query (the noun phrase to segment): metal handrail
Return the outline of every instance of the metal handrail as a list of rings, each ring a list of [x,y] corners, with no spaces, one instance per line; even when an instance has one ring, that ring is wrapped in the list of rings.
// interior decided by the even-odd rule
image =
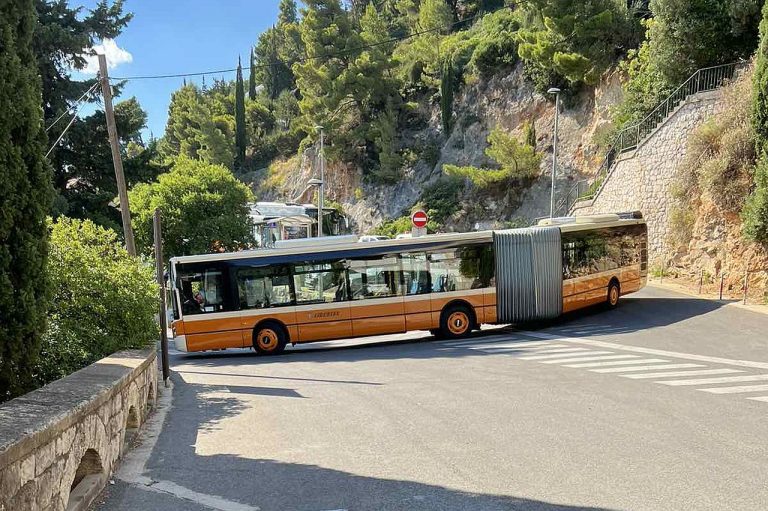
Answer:
[[[594,199],[600,192],[617,157],[623,153],[635,149],[691,95],[718,89],[733,79],[738,69],[744,66],[746,62],[736,62],[699,69],[671,93],[640,121],[624,128],[617,133],[591,183],[586,187],[585,193],[594,188],[590,193],[580,195],[569,205],[570,199],[574,191],[578,192],[583,185],[584,181],[577,182],[558,203],[558,211],[563,211],[566,215],[571,210],[577,201]]]

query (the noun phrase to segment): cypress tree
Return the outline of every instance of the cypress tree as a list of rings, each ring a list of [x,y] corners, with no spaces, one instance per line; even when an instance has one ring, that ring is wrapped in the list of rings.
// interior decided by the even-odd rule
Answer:
[[[452,127],[452,123],[454,86],[454,77],[453,66],[450,58],[446,58],[443,62],[442,69],[442,74],[440,88],[441,98],[440,96],[441,117],[443,128],[446,138],[449,136]]]
[[[238,59],[238,65],[236,79],[235,104],[235,113],[236,131],[235,142],[236,148],[235,169],[242,169],[245,161],[246,143],[247,144],[245,118],[245,107],[244,86],[240,59]]]
[[[250,100],[255,100],[256,96],[256,71],[254,50],[252,47],[250,54],[249,78],[249,82],[248,95]]]
[[[45,219],[50,210],[52,198],[52,177],[44,156],[47,141],[42,122],[41,84],[32,47],[34,32],[37,20],[33,0],[18,0],[0,3],[0,81],[0,207],[0,402],[30,389],[34,379],[33,371],[40,349],[40,338],[45,326],[47,302],[46,256],[48,235]]]

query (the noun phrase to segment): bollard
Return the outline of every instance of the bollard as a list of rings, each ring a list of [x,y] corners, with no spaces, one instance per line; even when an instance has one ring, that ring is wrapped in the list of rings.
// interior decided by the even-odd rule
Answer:
[[[719,300],[722,300],[723,298],[723,293],[724,281],[725,273],[721,273],[720,283],[719,294]]]
[[[702,292],[703,278],[703,269],[700,270],[700,275],[698,289],[698,293],[700,296]]]
[[[748,290],[748,283],[749,269],[745,270],[744,284],[743,288],[744,286],[743,304],[745,305],[747,304]]]

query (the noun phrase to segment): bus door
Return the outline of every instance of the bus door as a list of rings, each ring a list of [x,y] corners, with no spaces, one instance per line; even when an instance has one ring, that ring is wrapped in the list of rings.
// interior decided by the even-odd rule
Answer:
[[[348,261],[348,273],[350,296],[350,311],[352,322],[352,333],[354,337],[382,334],[398,333],[406,331],[406,321],[404,313],[403,298],[401,291],[400,268],[398,258],[393,255],[388,256]]]
[[[432,287],[426,253],[409,253],[400,256],[402,271],[402,280],[404,300],[405,325],[406,331],[417,330],[429,330],[437,327],[433,321],[430,295]]]
[[[296,301],[296,320],[298,331],[298,342],[326,340],[353,336],[345,264],[341,261],[300,264],[294,265],[292,275]]]

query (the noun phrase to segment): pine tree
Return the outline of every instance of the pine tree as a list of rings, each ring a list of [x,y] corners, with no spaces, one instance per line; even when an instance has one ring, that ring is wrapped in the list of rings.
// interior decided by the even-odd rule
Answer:
[[[245,107],[244,86],[240,59],[238,59],[238,64],[236,78],[235,107],[235,122],[236,126],[235,139],[236,150],[235,167],[240,170],[243,168],[245,161],[246,146],[247,142],[246,134]]]
[[[523,139],[525,144],[535,149],[536,148],[537,134],[536,135],[535,121],[526,121],[523,126]]]
[[[256,70],[254,49],[252,47],[250,54],[249,77],[249,82],[248,95],[250,100],[255,100],[256,96]]]
[[[0,8],[0,68],[3,78],[0,82],[0,203],[0,319],[0,402],[29,390],[33,379],[33,368],[40,351],[40,338],[46,324],[47,282],[45,267],[48,235],[44,217],[50,212],[52,193],[51,174],[44,157],[46,138],[42,122],[41,83],[32,46],[37,17],[32,0],[19,0],[12,2],[4,2]]]
[[[298,21],[297,10],[297,6],[295,0],[281,0],[279,7],[278,23],[281,25],[295,23]]]
[[[440,97],[441,115],[443,130],[446,138],[449,136],[453,122],[452,115],[453,117],[454,73],[453,66],[450,58],[446,58],[443,63],[442,70],[442,76],[440,86]]]

